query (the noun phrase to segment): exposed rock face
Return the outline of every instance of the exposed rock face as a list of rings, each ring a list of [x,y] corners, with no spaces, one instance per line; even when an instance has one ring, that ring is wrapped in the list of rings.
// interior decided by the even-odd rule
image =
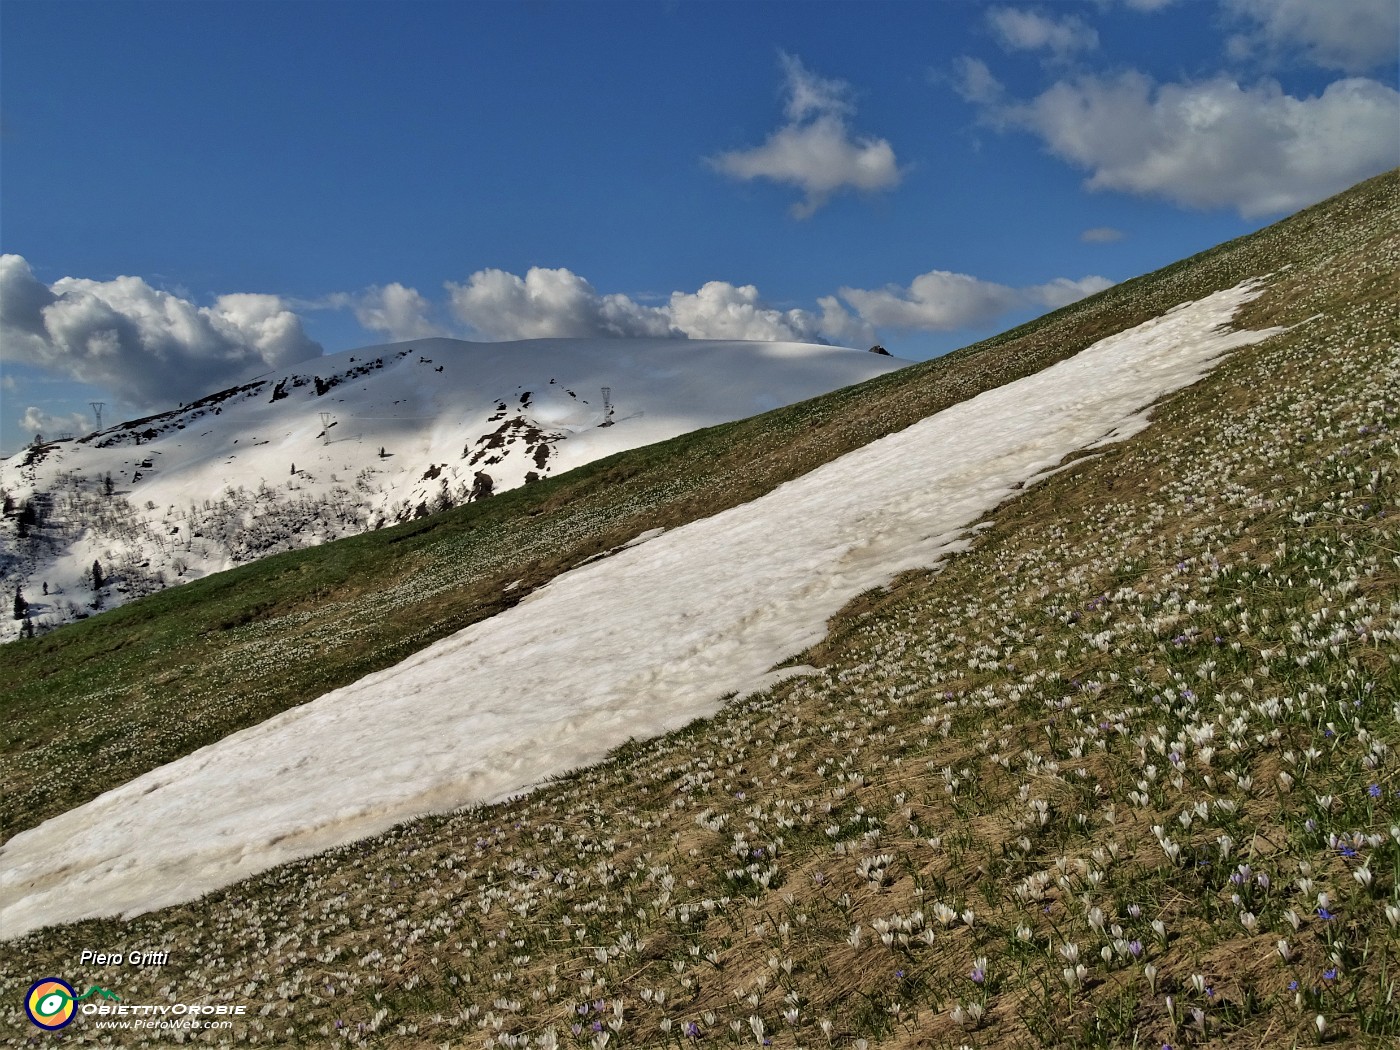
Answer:
[[[876,344],[869,349],[869,352],[875,354],[885,356],[892,356],[882,345]]]
[[[494,482],[490,474],[483,471],[476,471],[474,478],[474,483],[469,498],[473,502],[488,498],[493,494]]]

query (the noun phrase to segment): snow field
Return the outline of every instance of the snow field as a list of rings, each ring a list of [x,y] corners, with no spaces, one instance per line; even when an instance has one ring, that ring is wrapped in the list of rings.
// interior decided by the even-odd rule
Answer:
[[[627,739],[660,733],[717,710],[721,697],[770,685],[772,665],[820,640],[826,620],[857,594],[965,545],[969,524],[1077,449],[1130,436],[1147,425],[1147,405],[1201,377],[1221,354],[1275,333],[1225,331],[1236,310],[1261,290],[1248,281],[1097,343],[1065,362],[967,401],[832,462],[752,502],[654,537],[557,578],[512,610],[446,638],[399,664],[173,762],[12,839],[0,852],[0,936],[13,937],[42,925],[99,914],[136,913],[198,896],[289,859],[385,829],[411,816],[504,797],[570,768],[591,762]]]

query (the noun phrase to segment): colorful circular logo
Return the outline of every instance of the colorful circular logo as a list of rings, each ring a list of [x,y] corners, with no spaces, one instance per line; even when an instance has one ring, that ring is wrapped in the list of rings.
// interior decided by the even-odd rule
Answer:
[[[75,1004],[76,992],[72,986],[59,978],[46,978],[35,982],[28,991],[25,1002],[25,1009],[29,1018],[36,1026],[51,1031],[63,1028],[73,1020],[76,1010]]]

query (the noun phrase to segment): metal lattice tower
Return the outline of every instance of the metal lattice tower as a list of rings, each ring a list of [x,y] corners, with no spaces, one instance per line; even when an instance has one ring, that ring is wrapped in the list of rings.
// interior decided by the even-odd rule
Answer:
[[[324,411],[319,413],[323,428],[323,444],[329,444],[329,427],[331,424],[333,416],[331,412]]]
[[[101,418],[103,409],[105,406],[105,402],[99,401],[91,401],[90,405],[94,413],[96,424],[96,431],[101,431]]]
[[[604,421],[600,426],[610,426],[613,422],[613,416],[614,410],[611,398],[611,388],[606,386],[601,388],[602,392],[604,407]]]

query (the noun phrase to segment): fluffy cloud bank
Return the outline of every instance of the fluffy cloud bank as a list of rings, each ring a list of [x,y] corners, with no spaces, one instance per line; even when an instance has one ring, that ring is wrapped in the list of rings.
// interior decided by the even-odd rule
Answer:
[[[1095,276],[1016,288],[938,269],[918,276],[906,287],[890,285],[875,290],[847,287],[817,300],[817,309],[772,307],[754,286],[712,280],[693,292],[676,291],[655,306],[621,294],[600,294],[586,279],[567,269],[531,268],[523,277],[498,269],[481,269],[460,284],[447,282],[448,303],[434,304],[415,289],[398,283],[298,303],[273,295],[239,294],[220,296],[213,306],[202,307],[129,276],[103,282],[67,277],[46,287],[20,255],[0,255],[0,337],[8,361],[29,364],[99,387],[139,412],[206,395],[252,370],[281,369],[322,353],[291,308],[349,310],[365,328],[396,341],[459,333],[432,320],[441,309],[478,337],[493,340],[582,337],[635,337],[813,342],[862,347],[877,340],[876,328],[941,331],[986,326],[1011,311],[1058,307],[1110,286],[1109,280]],[[83,413],[52,414],[31,405],[19,421],[29,434],[87,430]]]
[[[916,277],[907,288],[892,285],[875,291],[843,286],[838,295],[818,298],[819,311],[774,308],[764,303],[756,287],[712,280],[693,293],[675,291],[664,305],[648,306],[620,294],[600,295],[587,280],[569,270],[532,268],[523,278],[498,269],[480,270],[463,284],[447,284],[456,318],[488,339],[645,336],[702,339],[785,340],[861,346],[874,340],[876,327],[945,331],[985,325],[1006,313],[1031,307],[1058,308],[1112,285],[1107,279],[1093,275],[1076,281],[1062,277],[1042,285],[1016,288],[938,269]]]
[[[394,282],[387,285],[372,287],[357,295],[344,297],[360,325],[370,331],[382,333],[393,342],[450,335],[448,331],[430,319],[431,303],[415,289]]]
[[[907,329],[943,331],[982,326],[1011,311],[1036,306],[1058,308],[1112,286],[1112,282],[1100,276],[1089,276],[1076,281],[1060,278],[1048,283],[1019,289],[963,274],[935,270],[916,276],[907,288],[890,286],[875,291],[843,287],[839,294],[855,308],[861,319],[875,326]]]
[[[1226,75],[1198,83],[1157,84],[1140,71],[1059,81],[1031,101],[1010,100],[983,63],[969,59],[961,64],[961,91],[996,127],[1025,129],[1039,137],[1051,153],[1089,172],[1086,187],[1160,197],[1193,208],[1233,207],[1246,217],[1283,213],[1306,206],[1393,166],[1400,151],[1400,91],[1369,78],[1335,80],[1318,96],[1295,98],[1269,79],[1247,88]]]
[[[149,285],[140,278],[123,276],[106,282],[64,277],[49,287],[36,279],[23,256],[4,255],[0,257],[0,337],[8,357],[103,387],[137,409],[155,408],[201,396],[260,364],[274,368],[319,355],[323,348],[306,336],[299,319],[278,295],[246,294],[221,295],[212,307],[202,307]]]
[[[623,294],[600,295],[587,280],[565,268],[552,269],[532,267],[523,278],[494,267],[475,272],[464,284],[446,283],[455,316],[490,340],[572,337],[670,336],[674,334],[662,310],[642,306]]]
[[[902,177],[892,148],[887,140],[853,135],[848,118],[854,111],[849,99],[849,85],[841,81],[821,78],[810,73],[795,56],[782,54],[787,100],[784,110],[789,122],[771,134],[762,146],[722,153],[708,160],[716,170],[743,181],[761,178],[798,187],[806,198],[792,207],[793,216],[804,219],[824,205],[834,193],[846,187],[867,192],[894,188]]]
[[[722,281],[709,281],[696,292],[673,292],[665,306],[647,306],[619,293],[600,295],[587,280],[565,268],[549,269],[535,267],[521,277],[499,269],[478,270],[464,284],[447,283],[454,316],[486,338],[500,340],[563,337],[653,337],[844,342],[872,337],[872,330],[851,317],[834,298],[821,299],[821,314],[799,309],[781,310],[764,304],[755,285],[738,286]]]

